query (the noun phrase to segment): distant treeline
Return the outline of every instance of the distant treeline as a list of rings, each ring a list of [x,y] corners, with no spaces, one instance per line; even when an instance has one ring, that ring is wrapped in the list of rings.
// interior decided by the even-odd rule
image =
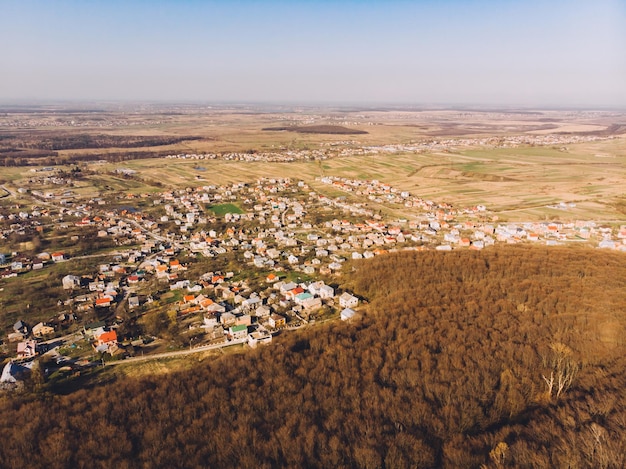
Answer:
[[[58,151],[66,150],[124,148],[128,149],[171,145],[186,141],[198,140],[202,138],[197,136],[129,136],[107,135],[77,134],[39,136],[35,134],[27,137],[22,135],[8,135],[0,136],[0,166],[52,165],[73,163],[84,161],[106,160],[114,162],[135,159],[159,157],[169,155],[172,150],[153,151],[147,150],[125,151],[110,151],[101,154],[89,153],[77,153],[66,155],[59,159]]]
[[[86,149],[125,148],[134,148],[160,146],[175,144],[184,141],[189,141],[198,140],[202,138],[197,136],[144,136],[122,135],[94,134],[77,134],[70,133],[59,135],[37,136],[36,134],[28,138],[22,137],[4,138],[12,143],[13,147],[20,149],[49,150],[54,151],[63,150]]]
[[[333,125],[314,125],[310,126],[291,126],[273,127],[263,128],[262,131],[289,131],[301,133],[322,134],[356,135],[359,134],[368,134],[368,132],[357,129],[352,129],[341,126]]]
[[[163,157],[171,154],[171,151],[123,151],[109,152],[101,154],[89,153],[76,153],[60,157],[57,152],[47,152],[32,150],[26,151],[0,153],[0,166],[38,166],[42,165],[47,166],[63,165],[81,162],[104,160],[110,162],[120,162],[129,160],[155,158]]]
[[[42,393],[0,398],[0,467],[243,467],[488,468],[511,467],[626,467],[626,358],[624,346],[626,295],[626,258],[621,254],[581,249],[506,247],[482,252],[463,251],[390,254],[357,264],[348,285],[369,302],[364,312],[348,323],[336,322],[281,335],[270,346],[196,365],[193,370],[139,379],[127,377],[99,386],[58,395]]]

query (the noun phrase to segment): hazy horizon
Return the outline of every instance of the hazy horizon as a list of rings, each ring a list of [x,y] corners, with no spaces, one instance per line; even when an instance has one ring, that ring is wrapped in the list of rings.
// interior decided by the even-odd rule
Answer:
[[[0,41],[4,44],[0,57],[0,102],[41,102],[82,101],[244,104],[449,106],[626,108],[626,4],[620,0],[539,2],[481,0],[407,1],[264,1],[213,2],[187,1],[83,2],[68,0],[56,2],[30,1],[0,2]]]

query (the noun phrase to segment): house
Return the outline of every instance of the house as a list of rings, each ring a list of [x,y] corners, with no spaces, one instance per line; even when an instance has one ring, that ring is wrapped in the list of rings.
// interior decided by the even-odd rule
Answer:
[[[111,305],[112,299],[110,296],[106,295],[104,296],[96,299],[95,304],[96,307],[107,307]]]
[[[267,275],[266,280],[267,283],[273,283],[277,281],[278,281],[278,276],[273,273],[271,273]]]
[[[237,325],[229,327],[229,335],[235,340],[242,339],[246,338],[248,334],[247,327],[246,325],[242,324],[241,325]]]
[[[305,309],[310,309],[317,308],[321,307],[321,298],[315,297],[309,292],[305,292],[299,294],[295,296],[294,301],[297,305],[301,306]]]
[[[244,315],[236,316],[236,325],[243,325],[250,326],[251,324],[251,316],[247,314],[242,314]]]
[[[219,303],[211,302],[208,306],[204,306],[207,312],[220,313],[225,313],[226,309],[225,306]],[[208,302],[211,299],[207,299]]]
[[[271,313],[271,309],[269,306],[265,305],[260,305],[255,311],[256,316],[259,317],[269,317]]]
[[[86,336],[90,337],[94,337],[99,335],[103,332],[104,332],[105,323],[106,322],[100,321],[88,324],[86,324],[83,328],[83,332]]]
[[[54,328],[48,325],[46,325],[42,322],[41,322],[37,324],[32,328],[33,335],[36,337],[41,337],[54,333]]]
[[[269,326],[275,328],[281,327],[286,325],[286,319],[282,316],[274,313],[270,315],[268,322]]]
[[[292,282],[287,282],[289,283],[285,283],[280,286],[280,291],[283,293],[285,293],[291,290],[292,290],[298,286],[296,283]]]
[[[261,298],[257,297],[251,297],[242,301],[242,307],[247,310],[250,310],[254,309],[262,304],[262,302]]]
[[[216,315],[212,314],[205,314],[203,318],[203,324],[205,328],[213,328],[219,324]]]
[[[252,348],[256,347],[259,344],[269,344],[272,340],[272,335],[266,330],[258,330],[248,335],[248,345]]]
[[[27,334],[28,332],[28,326],[24,321],[20,320],[18,320],[14,325],[13,327],[14,331],[23,334]]]
[[[63,261],[64,259],[64,253],[62,252],[56,252],[51,254],[52,260],[55,262]]]
[[[308,285],[307,290],[313,295],[318,295],[321,288],[325,285],[323,281],[315,281],[317,282],[313,282]]]
[[[225,312],[227,313],[220,314],[220,322],[222,325],[227,327],[235,325],[237,320],[236,316],[234,314]]]
[[[104,291],[105,287],[105,286],[104,282],[98,281],[93,281],[95,282],[90,282],[88,286],[90,291]]]
[[[112,331],[106,331],[102,333],[98,336],[96,337],[96,341],[97,345],[110,345],[117,344],[117,334],[115,330],[110,330]]]
[[[72,275],[66,275],[62,280],[62,285],[64,289],[68,290],[80,287],[80,278],[76,276]]]
[[[353,317],[355,313],[356,312],[352,309],[350,308],[346,308],[341,311],[340,316],[341,320],[345,321]]]
[[[168,267],[165,265],[159,264],[161,265],[157,265],[155,271],[156,269],[157,278],[167,278],[168,274]]]
[[[128,298],[128,305],[130,309],[133,309],[140,306],[140,302],[139,297],[135,296],[133,296]]]
[[[28,358],[33,357],[37,354],[36,347],[36,342],[33,340],[29,340],[18,343],[17,348],[17,358]]]
[[[329,299],[334,297],[335,291],[334,293],[334,288],[329,285],[324,285],[319,288],[318,294],[321,299]]]
[[[340,297],[339,299],[339,303],[342,308],[353,308],[357,306],[358,304],[358,298],[346,292],[344,292]]]
[[[304,289],[302,287],[298,286],[293,289],[289,291],[285,294],[285,298],[292,300],[298,295],[304,293]]]
[[[94,344],[96,351],[102,353],[107,352],[111,354],[118,350],[118,346],[117,335],[116,331],[112,330],[113,331],[106,331],[96,336],[96,341]]]

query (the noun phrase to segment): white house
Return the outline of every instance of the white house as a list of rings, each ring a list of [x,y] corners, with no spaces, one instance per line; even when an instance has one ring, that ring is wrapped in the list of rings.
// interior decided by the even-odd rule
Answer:
[[[335,294],[334,289],[334,288],[329,285],[323,285],[319,290],[318,295],[323,299],[328,299],[333,298]]]
[[[63,277],[62,282],[63,288],[67,290],[76,288],[80,286],[80,278],[76,276],[72,275],[65,275],[67,276]]]
[[[341,311],[340,316],[341,320],[347,320],[353,317],[355,313],[356,312],[352,309],[350,308],[346,308]]]
[[[339,299],[339,303],[342,308],[353,308],[357,306],[358,304],[358,298],[346,292],[344,292],[340,297]]]
[[[256,316],[259,317],[269,317],[271,313],[271,309],[269,306],[265,305],[260,305],[255,311]]]
[[[229,335],[234,339],[242,339],[248,337],[247,326],[242,324],[240,325],[236,325],[229,328]]]
[[[272,340],[272,335],[268,331],[264,330],[258,330],[248,335],[248,345],[252,348],[256,347],[259,344],[269,344]]]

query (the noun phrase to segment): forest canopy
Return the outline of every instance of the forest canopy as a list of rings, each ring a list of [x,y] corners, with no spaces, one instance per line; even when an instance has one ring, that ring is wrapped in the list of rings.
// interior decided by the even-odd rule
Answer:
[[[0,466],[44,467],[420,467],[624,467],[626,463],[626,359],[624,354],[626,261],[623,254],[586,249],[510,247],[482,251],[422,252],[390,254],[358,263],[348,275],[349,288],[368,302],[365,310],[348,322],[335,322],[281,335],[270,346],[200,364],[191,371],[139,379],[128,378],[61,396],[47,392],[0,397]]]

